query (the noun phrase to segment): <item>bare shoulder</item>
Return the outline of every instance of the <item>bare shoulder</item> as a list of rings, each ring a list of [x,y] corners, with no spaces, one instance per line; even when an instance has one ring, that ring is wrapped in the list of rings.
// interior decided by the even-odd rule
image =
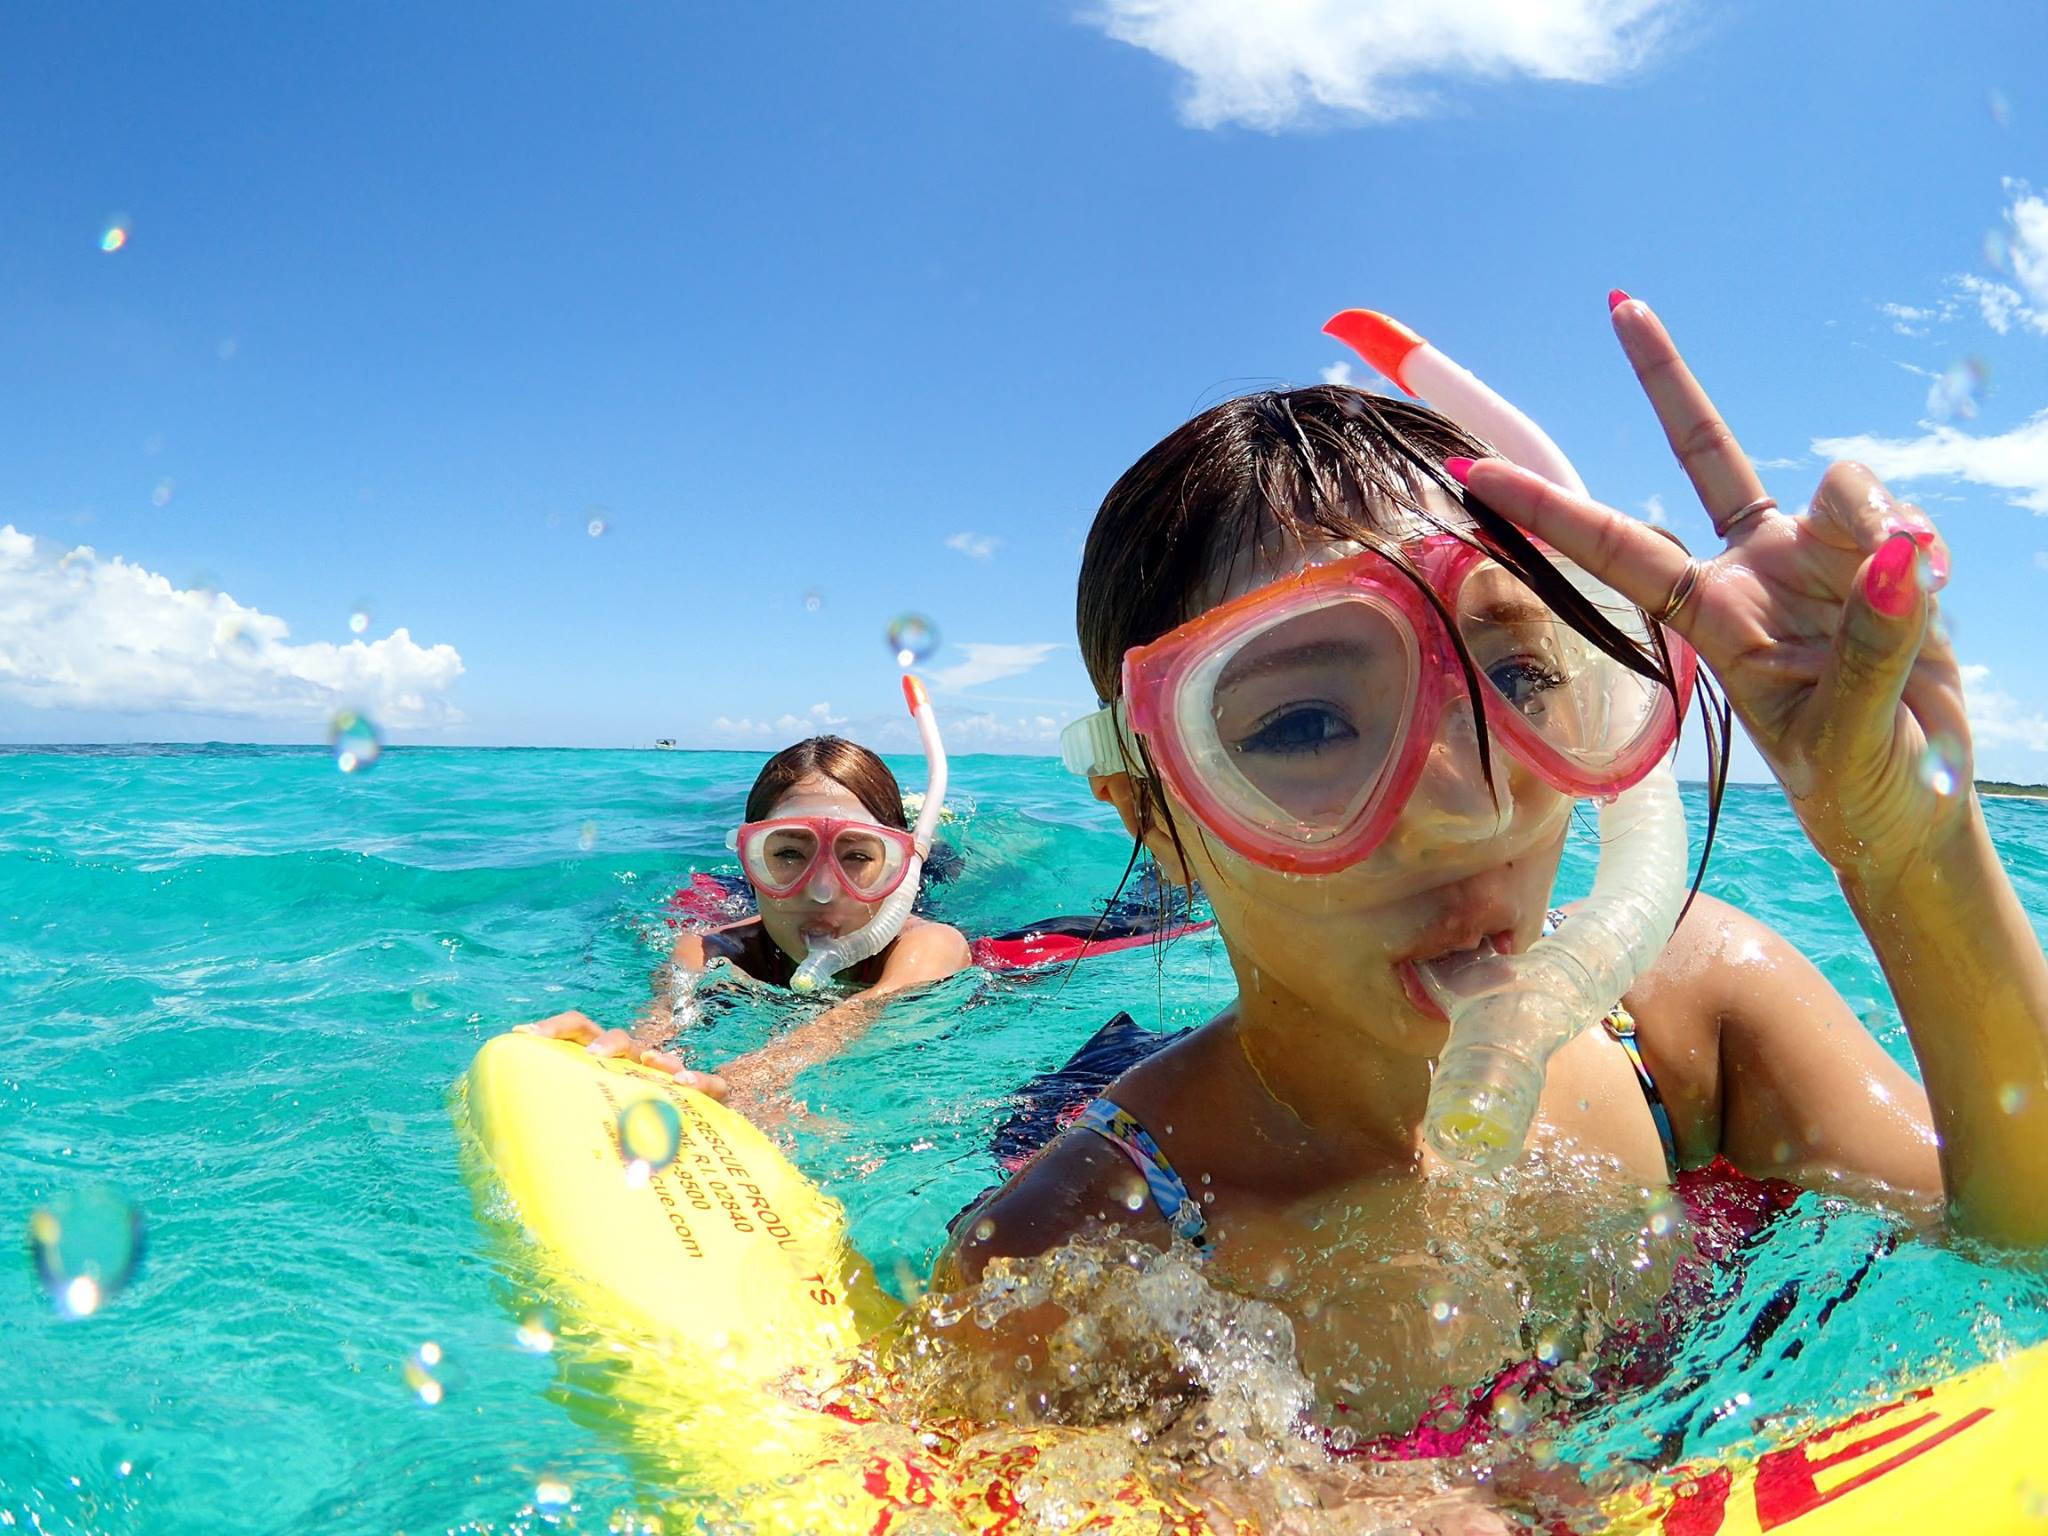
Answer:
[[[678,936],[671,950],[670,959],[677,966],[685,970],[696,971],[704,970],[709,962],[703,935],[694,931],[685,931]]]
[[[1124,1235],[1166,1246],[1170,1234],[1147,1196],[1142,1178],[1116,1149],[1097,1135],[1072,1129],[1054,1140],[1015,1175],[960,1218],[935,1270],[934,1284],[947,1290],[975,1283],[991,1260],[1003,1257],[1028,1257],[1043,1253],[1075,1237],[1117,1230]]]
[[[910,917],[898,941],[899,946],[910,948],[919,959],[949,963],[955,970],[970,964],[971,947],[960,930],[950,925],[917,917]]]
[[[1703,893],[1696,896],[1653,966],[1633,986],[1624,1001],[1638,1026],[1638,1043],[1646,1065],[1670,1113],[1682,1157],[1689,1163],[1711,1157],[1721,1146],[1723,1034],[1753,1012],[1756,994],[1773,990],[1773,983],[1796,980],[1832,991],[1796,947],[1768,925],[1720,899]]]

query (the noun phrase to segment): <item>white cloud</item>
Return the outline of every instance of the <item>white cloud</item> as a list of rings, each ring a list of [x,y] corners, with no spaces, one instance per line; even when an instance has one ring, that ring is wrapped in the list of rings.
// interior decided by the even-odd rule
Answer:
[[[2036,306],[2048,309],[2048,199],[2032,193],[2026,183],[2008,178],[2003,185],[2015,198],[2004,214],[2011,231],[2006,242],[2012,274]],[[2048,330],[2048,324],[2036,327]]]
[[[1982,319],[1996,334],[2007,334],[2015,323],[2048,335],[2048,312],[2030,307],[2019,292],[2008,285],[1971,274],[1962,274],[1953,279],[1958,288],[1976,299]]]
[[[1670,520],[1660,494],[1653,494],[1642,503],[1642,511],[1645,519],[1655,527],[1670,527]]]
[[[1798,468],[1806,465],[1807,461],[1802,458],[1777,457],[1755,459],[1751,461],[1755,468],[1769,470]]]
[[[164,577],[117,557],[103,560],[87,545],[59,553],[58,546],[9,526],[0,527],[0,694],[33,707],[273,719],[313,719],[346,707],[365,710],[387,727],[446,726],[464,718],[443,695],[465,668],[453,645],[419,646],[402,626],[378,641],[290,643],[286,621],[204,588],[180,589]]]
[[[1385,121],[1425,114],[1439,103],[1432,86],[1459,80],[1523,77],[1590,84],[1613,80],[1646,60],[1680,12],[1690,8],[1681,0],[1437,0],[1426,6],[1403,0],[1101,0],[1088,19],[1113,38],[1157,55],[1186,72],[1179,107],[1184,122],[1209,129],[1231,121],[1272,132],[1334,117]]]
[[[1002,541],[994,536],[962,531],[951,535],[944,541],[947,548],[961,553],[974,560],[988,562]]]
[[[1966,663],[1959,668],[1964,690],[1964,702],[1973,740],[1978,746],[1992,748],[2018,746],[2033,751],[2048,752],[2048,715],[2028,707],[1992,684],[1989,666]]]
[[[1355,382],[1351,363],[1341,361],[1324,367],[1320,371],[1322,382],[1327,385],[1340,386],[1351,386]]]
[[[961,646],[968,656],[964,662],[926,674],[927,681],[935,688],[951,693],[983,684],[1020,675],[1038,666],[1053,652],[1063,648],[1057,643],[992,644],[968,643]]]
[[[736,718],[720,715],[709,724],[712,731],[722,735],[745,737],[756,737],[773,735],[794,736],[814,735],[847,722],[847,716],[834,714],[828,702],[815,703],[804,715],[784,713],[772,721],[742,717]]]
[[[945,721],[945,733],[948,744],[1006,747],[1050,747],[1057,744],[1061,723],[1046,715],[1018,716],[1006,719],[991,713],[979,713]]]
[[[1867,435],[1813,440],[1813,452],[1824,457],[1861,460],[1882,478],[1901,481],[1925,478],[1959,480],[1989,487],[2004,493],[2010,502],[2048,516],[2048,409],[2044,409],[2020,426],[2002,434],[1980,437],[1947,425],[1930,425],[1918,438],[1890,439]]]

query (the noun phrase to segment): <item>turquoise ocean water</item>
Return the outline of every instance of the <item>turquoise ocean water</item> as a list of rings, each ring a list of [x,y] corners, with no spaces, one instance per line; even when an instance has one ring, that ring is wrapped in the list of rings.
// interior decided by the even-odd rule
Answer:
[[[596,1530],[660,1500],[558,1381],[557,1358],[524,1351],[514,1335],[523,1298],[479,1230],[449,1114],[449,1087],[485,1037],[569,1006],[629,1023],[664,945],[663,898],[693,871],[730,869],[723,837],[761,760],[756,754],[398,749],[369,772],[344,777],[321,751],[211,747],[0,753],[0,997],[0,1217],[15,1256],[0,1290],[0,1522],[43,1531]],[[1220,946],[1203,936],[1085,963],[1066,982],[964,975],[894,1007],[865,1041],[802,1084],[823,1122],[799,1142],[799,1161],[849,1205],[858,1241],[884,1274],[927,1266],[947,1217],[994,1176],[985,1141],[1011,1087],[1059,1060],[1119,1008],[1156,1028],[1199,1022],[1230,994]],[[1645,1424],[1682,1452],[1728,1443],[1764,1416],[1853,1401],[1866,1383],[2048,1337],[2048,1299],[2037,1279],[1923,1242],[1888,1247],[1875,1214],[1812,1196],[1751,1254],[1742,1298],[1696,1337],[1669,1382],[1576,1430],[1579,1451],[1641,1450]],[[1002,930],[1109,895],[1129,850],[1107,813],[1046,760],[956,759],[958,879],[937,892],[937,913],[972,933]],[[1905,1042],[1868,949],[1774,790],[1731,789],[1708,886],[1792,934],[1903,1060]],[[85,1319],[62,1317],[37,1281],[26,1239],[31,1209],[54,1196],[105,1184],[144,1213],[149,1248],[132,1285]],[[1990,803],[1993,830],[2039,930],[2048,931],[2048,803]],[[712,1001],[698,1050],[713,1063],[817,1006],[751,991]],[[423,1402],[406,1364],[429,1340],[440,1349],[440,1401]],[[1743,1347],[1765,1309],[1803,1349]],[[1579,838],[1566,860],[1565,895],[1590,883],[1591,849]]]

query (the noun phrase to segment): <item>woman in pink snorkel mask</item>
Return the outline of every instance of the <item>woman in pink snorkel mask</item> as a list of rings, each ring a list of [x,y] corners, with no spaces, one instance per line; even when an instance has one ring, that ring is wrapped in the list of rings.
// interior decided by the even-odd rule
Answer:
[[[1098,512],[1079,575],[1079,644],[1104,710],[1073,728],[1068,759],[1168,874],[1207,890],[1239,991],[1220,1015],[1125,1072],[1058,1137],[959,1221],[933,1281],[939,1292],[1025,1284],[1033,1305],[930,1308],[914,1340],[951,1362],[945,1382],[971,1411],[1095,1412],[1069,1368],[1083,1293],[1009,1279],[1077,1238],[1176,1250],[1222,1291],[1269,1304],[1315,1395],[1307,1416],[1331,1443],[1426,1455],[1453,1450],[1468,1406],[1484,1432],[1487,1383],[1594,1351],[1600,1330],[1648,1329],[1675,1262],[1666,1238],[1705,1170],[1752,1192],[1757,1210],[1790,1185],[1874,1192],[1922,1221],[2014,1247],[2048,1243],[2048,964],[1993,848],[1970,784],[1959,670],[1931,616],[1948,558],[1930,523],[1857,464],[1831,466],[1806,512],[1779,511],[1648,307],[1615,294],[1613,324],[1724,545],[1700,560],[1652,529],[1511,463],[1437,411],[1334,386],[1253,395],[1216,406],[1168,435],[1119,479]],[[1884,967],[1925,1083],[1890,1060],[1812,962],[1766,924],[1703,894],[1659,934],[1618,1008],[1556,1049],[1505,1172],[1477,1183],[1455,1174],[1423,1130],[1461,984],[1533,953],[1555,922],[1552,887],[1574,804],[1617,802],[1658,770],[1709,671],[1780,783]],[[1202,1399],[1202,1364],[1148,1345],[1113,1351],[1152,1402]],[[1918,768],[1937,735],[1961,742],[1957,794],[1937,793]]]
[[[892,898],[913,895],[921,863],[897,779],[874,752],[836,736],[803,740],[769,758],[752,787],[733,842],[758,907],[756,916],[705,932],[683,932],[671,948],[671,968],[686,983],[720,960],[763,982],[790,987],[821,949],[850,944],[873,922],[890,920]],[[578,1010],[553,1016],[531,1028],[547,1036],[583,1041],[599,1055],[626,1055],[672,1072],[683,1082],[752,1114],[784,1109],[795,1077],[858,1037],[888,994],[951,976],[971,963],[968,945],[957,928],[900,912],[881,946],[840,971],[837,979],[859,990],[818,1017],[711,1074],[692,1070],[668,1047],[676,1026],[668,1000],[658,995],[635,1031],[603,1028]]]

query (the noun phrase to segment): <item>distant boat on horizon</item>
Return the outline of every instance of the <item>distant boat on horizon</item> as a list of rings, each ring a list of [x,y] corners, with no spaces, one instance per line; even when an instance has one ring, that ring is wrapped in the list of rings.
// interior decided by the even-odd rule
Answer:
[[[677,746],[676,740],[672,738],[660,738],[655,741],[654,745],[657,750],[674,750]]]

